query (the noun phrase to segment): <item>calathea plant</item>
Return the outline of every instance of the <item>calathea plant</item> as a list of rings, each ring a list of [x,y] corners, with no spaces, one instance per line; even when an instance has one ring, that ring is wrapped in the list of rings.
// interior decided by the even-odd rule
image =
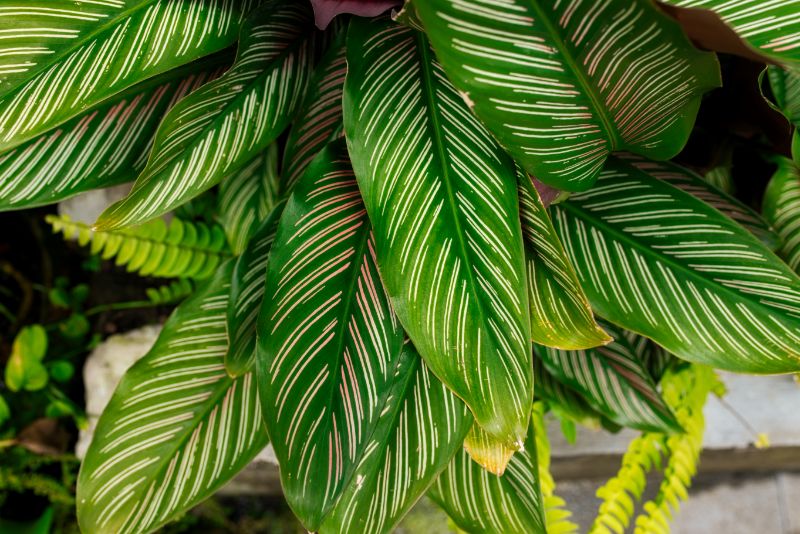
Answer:
[[[149,532],[175,518],[222,486],[270,442],[275,449],[287,502],[307,530],[323,532],[388,532],[425,493],[442,506],[459,528],[469,532],[563,532],[574,529],[550,475],[544,412],[556,414],[569,434],[576,424],[640,430],[617,475],[604,486],[594,532],[621,531],[630,524],[648,470],[664,465],[664,484],[634,523],[643,532],[660,531],[689,482],[699,452],[704,398],[719,387],[711,367],[751,373],[788,373],[800,370],[800,280],[796,274],[797,166],[785,157],[766,195],[766,220],[726,190],[725,168],[710,182],[671,160],[689,139],[704,94],[722,84],[716,54],[696,49],[679,24],[652,0],[560,1],[412,0],[381,16],[394,2],[313,2],[323,27],[342,9],[362,16],[339,16],[324,30],[305,0],[131,0],[84,2],[59,1],[0,8],[7,38],[0,45],[0,208],[19,209],[53,203],[80,192],[135,180],[130,193],[89,225],[50,215],[54,228],[136,273],[197,280],[195,291],[174,311],[150,352],[127,372],[101,418],[78,480],[78,516],[84,532]],[[800,50],[796,9],[775,3],[667,1],[682,12],[698,6],[717,12],[752,51],[769,59],[774,105],[798,121]]]

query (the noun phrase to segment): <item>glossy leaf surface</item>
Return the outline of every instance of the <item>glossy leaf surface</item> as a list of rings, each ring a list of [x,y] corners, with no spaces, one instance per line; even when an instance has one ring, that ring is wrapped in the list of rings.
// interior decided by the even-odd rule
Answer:
[[[786,158],[779,158],[778,167],[770,181],[764,196],[763,207],[763,213],[766,219],[771,222],[778,232],[782,241],[780,253],[790,267],[796,271],[800,271],[800,170],[795,162]]]

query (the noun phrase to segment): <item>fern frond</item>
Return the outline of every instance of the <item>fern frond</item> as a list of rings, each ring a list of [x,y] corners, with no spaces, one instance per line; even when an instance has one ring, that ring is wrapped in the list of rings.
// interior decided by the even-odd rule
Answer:
[[[114,259],[117,266],[125,266],[127,270],[145,276],[203,279],[211,276],[222,261],[229,255],[224,233],[220,227],[173,218],[169,225],[162,219],[157,219],[136,227],[107,231],[95,231],[87,224],[71,220],[68,216],[47,215],[46,220],[56,233],[62,233],[66,239],[74,239],[82,246],[89,246],[92,254],[99,255],[104,259]]]
[[[545,513],[545,520],[548,534],[570,534],[578,531],[578,525],[568,519],[573,515],[566,507],[566,501],[555,494],[555,482],[550,471],[550,446],[544,421],[544,402],[534,402],[532,422],[534,426],[540,483]]]
[[[189,296],[194,291],[194,285],[190,279],[182,278],[168,284],[157,287],[147,288],[145,292],[150,302],[156,305],[163,305],[174,304]]]

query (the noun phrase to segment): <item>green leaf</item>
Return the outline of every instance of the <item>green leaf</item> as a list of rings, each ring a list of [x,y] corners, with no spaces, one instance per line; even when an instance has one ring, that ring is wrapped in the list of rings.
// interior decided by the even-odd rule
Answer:
[[[454,459],[432,487],[429,496],[444,509],[459,528],[468,533],[528,534],[545,532],[544,515],[537,463],[534,435],[532,426],[526,438],[524,449],[513,455],[503,476],[497,476],[488,472],[472,461],[465,451],[458,453]]]
[[[688,139],[703,93],[721,84],[718,65],[713,54],[695,51],[682,29],[648,0],[613,0],[600,3],[588,0],[555,3],[538,0],[512,0],[488,4],[479,0],[421,0],[413,4],[449,77],[478,116],[524,169],[546,184],[570,191],[582,191],[591,187],[611,151],[628,150],[656,159],[668,159],[678,154]]]
[[[645,337],[630,331],[622,331],[623,337],[628,341],[634,353],[648,371],[651,377],[655,383],[659,383],[666,372],[677,359],[663,348],[651,340]]]
[[[479,424],[494,438],[514,449],[522,445],[528,424],[532,395],[529,343],[530,334],[524,260],[514,166],[467,109],[437,63],[423,35],[385,20],[366,21],[353,19],[348,36],[348,73],[344,91],[345,129],[353,165],[375,233],[375,250],[383,279],[399,319],[430,369],[469,405]]]
[[[769,65],[766,70],[774,102],[769,102],[772,106],[782,113],[789,121],[795,125],[800,125],[800,72],[793,69],[784,69],[774,65]],[[800,54],[798,57],[798,67],[800,67]]]
[[[287,502],[307,529],[315,532],[345,490],[360,460],[364,457],[390,391],[403,346],[404,335],[383,288],[374,257],[375,241],[342,140],[327,147],[310,165],[287,204],[270,253],[266,285],[271,298],[265,299],[259,318],[259,351],[258,355],[259,389],[265,418],[281,469],[281,479]]]
[[[751,48],[760,54],[778,63],[789,65],[800,65],[800,40],[797,36],[800,32],[800,20],[797,16],[798,10],[797,2],[790,0],[769,1],[765,0],[737,0],[732,2],[728,0],[659,0],[663,2],[685,8],[695,8],[714,12]]]
[[[778,230],[782,243],[779,253],[796,272],[800,272],[800,169],[793,161],[786,158],[776,157],[778,166],[768,185],[764,195],[762,212],[765,218]]]
[[[9,406],[4,397],[0,394],[0,427],[7,421],[11,418],[11,411]]]
[[[734,371],[754,373],[796,372],[800,367],[800,279],[752,234],[711,206],[622,159],[611,158],[603,171],[596,187],[554,207],[553,221],[589,299],[598,315],[624,328],[647,336],[676,356]]]
[[[51,131],[40,135],[7,152],[0,157],[0,210],[27,208],[60,201],[77,193],[133,180],[143,168],[158,124],[166,111],[187,94],[220,74],[226,65],[227,55],[217,55],[212,58],[169,72],[146,81],[116,95],[110,100],[79,115]]]
[[[320,532],[324,534],[335,532],[345,534],[353,532],[378,533],[392,532],[396,524],[425,492],[460,449],[466,433],[472,425],[472,418],[467,407],[429,371],[411,344],[407,342],[398,364],[392,388],[368,447],[369,453],[363,457],[341,499],[321,527]]]
[[[596,323],[589,303],[578,281],[573,267],[553,227],[550,217],[528,175],[518,175],[521,222],[525,246],[531,325],[531,339],[536,343],[563,349],[586,349],[610,342],[611,338]]]
[[[270,251],[285,204],[281,201],[258,227],[244,252],[237,258],[232,278],[230,304],[227,314],[227,320],[230,348],[225,357],[225,368],[231,376],[238,376],[250,370],[255,362],[257,325],[258,316],[266,290],[267,267]]]
[[[298,106],[313,70],[318,33],[314,30],[311,9],[306,3],[285,0],[269,3],[250,17],[243,27],[237,58],[232,68],[220,78],[206,85],[176,105],[167,115],[159,128],[148,163],[128,196],[107,209],[96,223],[99,228],[107,229],[138,224],[167,212],[212,187],[225,177],[244,166],[276,139],[288,124]]]
[[[600,428],[601,415],[593,408],[587,402],[580,394],[558,381],[544,366],[541,359],[533,352],[533,365],[536,382],[535,394],[537,398],[545,402],[550,409],[562,420],[572,420],[593,428]]]
[[[263,220],[274,208],[279,198],[280,178],[277,171],[278,157],[278,148],[276,144],[272,144],[262,153],[258,155],[246,165],[229,176],[223,179],[220,185],[219,202],[219,218],[234,254],[238,255],[245,251],[249,241]]]
[[[644,431],[669,433],[681,430],[674,415],[661,397],[653,381],[644,365],[620,331],[607,326],[607,329],[616,339],[608,345],[585,351],[567,351],[538,346],[534,349],[547,370],[563,383],[579,392],[591,406],[617,424]]]
[[[93,439],[82,465],[78,481],[77,497],[79,525],[84,532],[142,533],[154,530],[212,494],[251,460],[268,442],[262,420],[253,373],[232,380],[225,372],[223,361],[228,346],[225,321],[233,262],[228,261],[197,292],[178,307],[166,324],[153,348],[126,373],[98,422]]]
[[[78,5],[68,0],[36,0],[8,5],[0,26],[4,38],[0,47],[0,150],[10,149],[61,124],[143,80],[228,47],[235,41],[242,16],[254,5],[252,0],[197,2],[193,0],[157,0],[93,1]]]
[[[47,333],[41,325],[37,324],[24,328],[17,334],[12,345],[11,354],[6,364],[5,373],[5,381],[8,388],[14,393],[22,390],[33,391],[39,390],[46,386],[49,377],[46,369],[41,363],[46,353],[48,344]]]

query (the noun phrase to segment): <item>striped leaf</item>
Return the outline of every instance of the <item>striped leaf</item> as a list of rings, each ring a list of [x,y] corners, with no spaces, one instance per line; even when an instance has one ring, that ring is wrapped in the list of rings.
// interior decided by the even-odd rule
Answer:
[[[471,114],[443,73],[423,35],[387,20],[352,20],[348,37],[348,73],[344,93],[345,129],[355,172],[375,231],[376,253],[384,282],[401,322],[430,369],[469,405],[479,424],[497,440],[515,449],[523,444],[532,400],[532,378],[530,369],[528,304],[525,289],[525,270],[514,167]]]
[[[77,495],[79,524],[83,532],[143,533],[153,531],[210,495],[250,461],[268,443],[257,397],[256,379],[251,373],[234,380],[225,373],[223,360],[227,347],[225,320],[232,264],[228,261],[214,277],[177,308],[165,326],[153,348],[127,372],[99,421],[79,474]]]
[[[659,1],[685,8],[693,8],[713,11],[730,27],[755,51],[781,64],[800,66],[800,0],[659,0]]]
[[[677,24],[657,9],[650,0],[583,0],[551,2],[539,0],[511,0],[489,3],[478,0],[421,0],[413,3],[446,72],[474,111],[524,169],[546,184],[570,191],[584,191],[591,186],[611,151],[626,150],[657,159],[668,159],[678,154],[689,137],[703,92],[720,85],[719,69],[713,54],[697,52]]]
[[[621,159],[613,158],[606,166],[596,187],[554,207],[553,221],[594,310],[601,316],[625,328],[647,336],[678,357],[740,372],[763,373],[796,372],[800,367],[800,279],[747,230],[705,202]]]
[[[263,412],[281,468],[281,480],[287,501],[308,531],[316,531],[346,489],[361,459],[369,452],[370,442],[390,393],[404,343],[404,335],[382,286],[375,259],[375,239],[342,141],[329,145],[310,165],[286,206],[270,254],[266,286],[270,288],[270,298],[265,300],[258,319],[259,347],[257,364]]]
[[[458,528],[468,533],[505,534],[532,534],[545,532],[542,496],[540,486],[533,429],[531,426],[526,437],[524,448],[512,457],[503,476],[497,476],[488,472],[472,461],[465,451],[459,452],[429,491],[429,496],[446,511]]]
[[[97,0],[77,3],[69,0],[7,1],[0,3],[0,33],[4,37],[0,46],[0,151],[12,148],[63,123],[141,81],[227,47],[235,41],[243,16],[257,0],[214,0],[199,2],[192,0]]]
[[[276,144],[272,144],[243,167],[232,174],[224,178],[220,184],[218,202],[219,220],[224,229],[233,253],[238,255],[245,251],[251,238],[261,223],[273,209],[278,201],[281,181],[277,171],[278,161],[278,148]]]
[[[235,377],[250,371],[255,361],[257,324],[258,314],[261,308],[266,289],[267,264],[271,247],[275,237],[277,226],[283,212],[284,203],[280,202],[266,218],[257,227],[247,247],[236,260],[231,283],[231,296],[227,316],[227,320],[230,348],[225,357],[225,366],[228,373]]]
[[[218,55],[202,64],[195,63],[150,79],[116,95],[113,99],[79,115],[51,131],[36,137],[11,150],[0,155],[0,210],[27,208],[57,202],[80,192],[134,180],[144,166],[158,123],[168,109],[187,94],[220,74],[225,68],[227,57]]]
[[[791,268],[800,273],[800,170],[795,162],[786,158],[776,158],[778,167],[770,181],[765,193],[763,203],[763,213],[765,218],[775,227],[783,243],[779,252]]]
[[[568,350],[589,348],[610,342],[611,338],[596,323],[589,303],[577,279],[575,272],[551,222],[550,217],[530,179],[525,174],[519,174],[519,187],[520,210],[525,247],[531,323],[531,338],[535,343]]]
[[[347,70],[344,43],[345,31],[340,31],[330,49],[317,68],[302,106],[288,136],[283,158],[283,192],[289,192],[313,159],[330,140],[342,134],[342,95],[345,76]]]
[[[237,58],[233,66],[225,75],[195,92],[172,109],[159,128],[148,163],[128,196],[110,207],[97,222],[99,228],[113,228],[138,224],[169,211],[212,187],[225,177],[244,166],[276,139],[288,124],[299,102],[312,72],[317,34],[313,27],[313,16],[306,2],[272,1],[251,16],[243,27]]]
[[[341,499],[320,529],[320,533],[384,533],[393,531],[395,525],[443,471],[457,452],[473,420],[466,406],[429,372],[411,344],[407,343],[397,366],[392,388],[366,451]]]
[[[766,70],[769,81],[770,88],[774,101],[768,101],[771,105],[785,116],[789,121],[795,125],[800,125],[800,70],[786,69],[773,65],[769,65]],[[797,67],[800,68],[800,61]]]
[[[620,330],[608,327],[615,340],[608,345],[585,351],[567,351],[537,346],[535,351],[547,370],[567,386],[579,392],[593,408],[617,424],[639,430],[668,433],[681,430],[674,416],[661,397],[648,371]]]
[[[534,375],[537,381],[535,391],[537,399],[545,402],[548,408],[562,420],[566,419],[574,421],[593,428],[599,428],[602,415],[589,405],[583,397],[574,390],[559,382],[544,366],[541,359],[534,350],[533,360]]]

